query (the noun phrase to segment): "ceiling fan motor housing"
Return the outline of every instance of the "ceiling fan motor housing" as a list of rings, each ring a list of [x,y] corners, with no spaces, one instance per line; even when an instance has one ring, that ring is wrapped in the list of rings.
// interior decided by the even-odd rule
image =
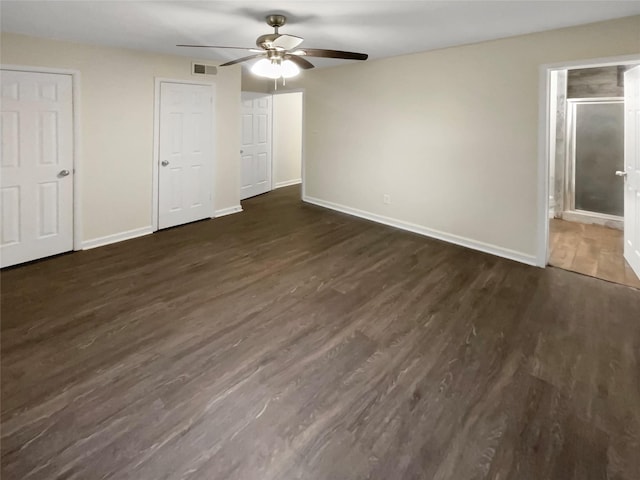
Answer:
[[[264,49],[268,49],[273,48],[273,42],[282,35],[275,33],[274,34],[270,34],[262,35],[261,36],[257,38],[256,43],[257,46]]]

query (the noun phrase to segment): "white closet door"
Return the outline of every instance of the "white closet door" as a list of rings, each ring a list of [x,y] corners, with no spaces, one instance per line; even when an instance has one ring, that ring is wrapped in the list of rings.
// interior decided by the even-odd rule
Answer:
[[[0,265],[4,267],[72,250],[73,246],[73,130],[72,77],[68,75],[1,70],[0,75],[1,97],[0,135],[2,142],[0,157],[1,178],[0,215]]]
[[[212,90],[209,86],[162,82],[160,90],[159,193],[158,214],[158,226],[162,229],[212,217],[213,173],[213,153]]]
[[[271,95],[248,92],[242,92],[242,99],[241,123],[242,127],[241,156],[241,193],[240,198],[244,199],[270,191],[272,187],[271,183],[272,169],[272,99]]]

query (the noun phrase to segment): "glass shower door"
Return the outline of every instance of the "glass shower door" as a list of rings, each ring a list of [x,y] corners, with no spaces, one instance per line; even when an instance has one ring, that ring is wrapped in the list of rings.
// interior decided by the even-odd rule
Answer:
[[[615,174],[615,170],[624,170],[624,104],[622,100],[586,100],[572,102],[573,132],[571,146],[573,160],[570,164],[570,173],[569,198],[573,200],[572,210],[607,216],[622,217],[624,213],[624,191],[623,180]]]

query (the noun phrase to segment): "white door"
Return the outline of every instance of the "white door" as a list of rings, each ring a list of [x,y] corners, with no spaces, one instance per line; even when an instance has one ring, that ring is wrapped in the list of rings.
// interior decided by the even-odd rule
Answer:
[[[242,127],[241,154],[241,191],[240,198],[244,199],[267,192],[271,190],[271,159],[272,153],[271,149],[272,125],[272,99],[270,95],[248,92],[242,92],[242,100],[241,123]]]
[[[213,124],[212,120],[213,98],[211,86],[161,82],[160,87],[159,172],[158,225],[161,229],[183,224],[213,216]]]
[[[73,246],[73,148],[72,77],[68,75],[1,70],[0,75],[1,103],[0,134],[1,138],[0,169],[1,180],[0,215],[0,265],[4,267],[72,250]]]
[[[625,72],[624,82],[626,115],[625,120],[625,171],[619,173],[625,175],[624,212],[624,256],[636,274],[640,278],[640,65]]]

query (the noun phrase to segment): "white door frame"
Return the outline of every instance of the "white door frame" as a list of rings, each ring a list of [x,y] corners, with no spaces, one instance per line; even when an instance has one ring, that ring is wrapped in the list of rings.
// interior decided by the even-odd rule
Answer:
[[[82,204],[80,196],[82,183],[81,178],[81,159],[82,155],[81,146],[81,121],[80,114],[81,110],[80,99],[81,74],[78,70],[31,66],[8,64],[0,64],[0,70],[53,74],[70,75],[72,80],[72,128],[73,140],[72,145],[73,183],[73,200],[72,211],[73,223],[73,251],[82,250],[83,235],[82,232]]]
[[[640,55],[626,55],[622,56],[544,64],[539,67],[539,117],[538,140],[538,168],[537,201],[538,205],[537,220],[537,227],[538,237],[536,241],[537,245],[536,266],[546,268],[549,252],[549,221],[548,217],[549,207],[549,179],[550,157],[550,113],[551,72],[559,70],[624,65],[631,65],[640,63]]]
[[[216,86],[215,82],[192,81],[188,80],[159,77],[155,77],[154,100],[153,150],[152,173],[152,214],[151,223],[153,231],[158,231],[158,213],[159,191],[159,164],[160,120],[160,89],[161,83],[169,83],[206,86],[211,88],[212,97],[211,110],[211,118],[212,122],[211,127],[211,179],[213,191],[209,208],[209,214],[210,218],[214,218],[215,214],[215,198],[216,158],[216,134],[217,130],[216,115]]]

